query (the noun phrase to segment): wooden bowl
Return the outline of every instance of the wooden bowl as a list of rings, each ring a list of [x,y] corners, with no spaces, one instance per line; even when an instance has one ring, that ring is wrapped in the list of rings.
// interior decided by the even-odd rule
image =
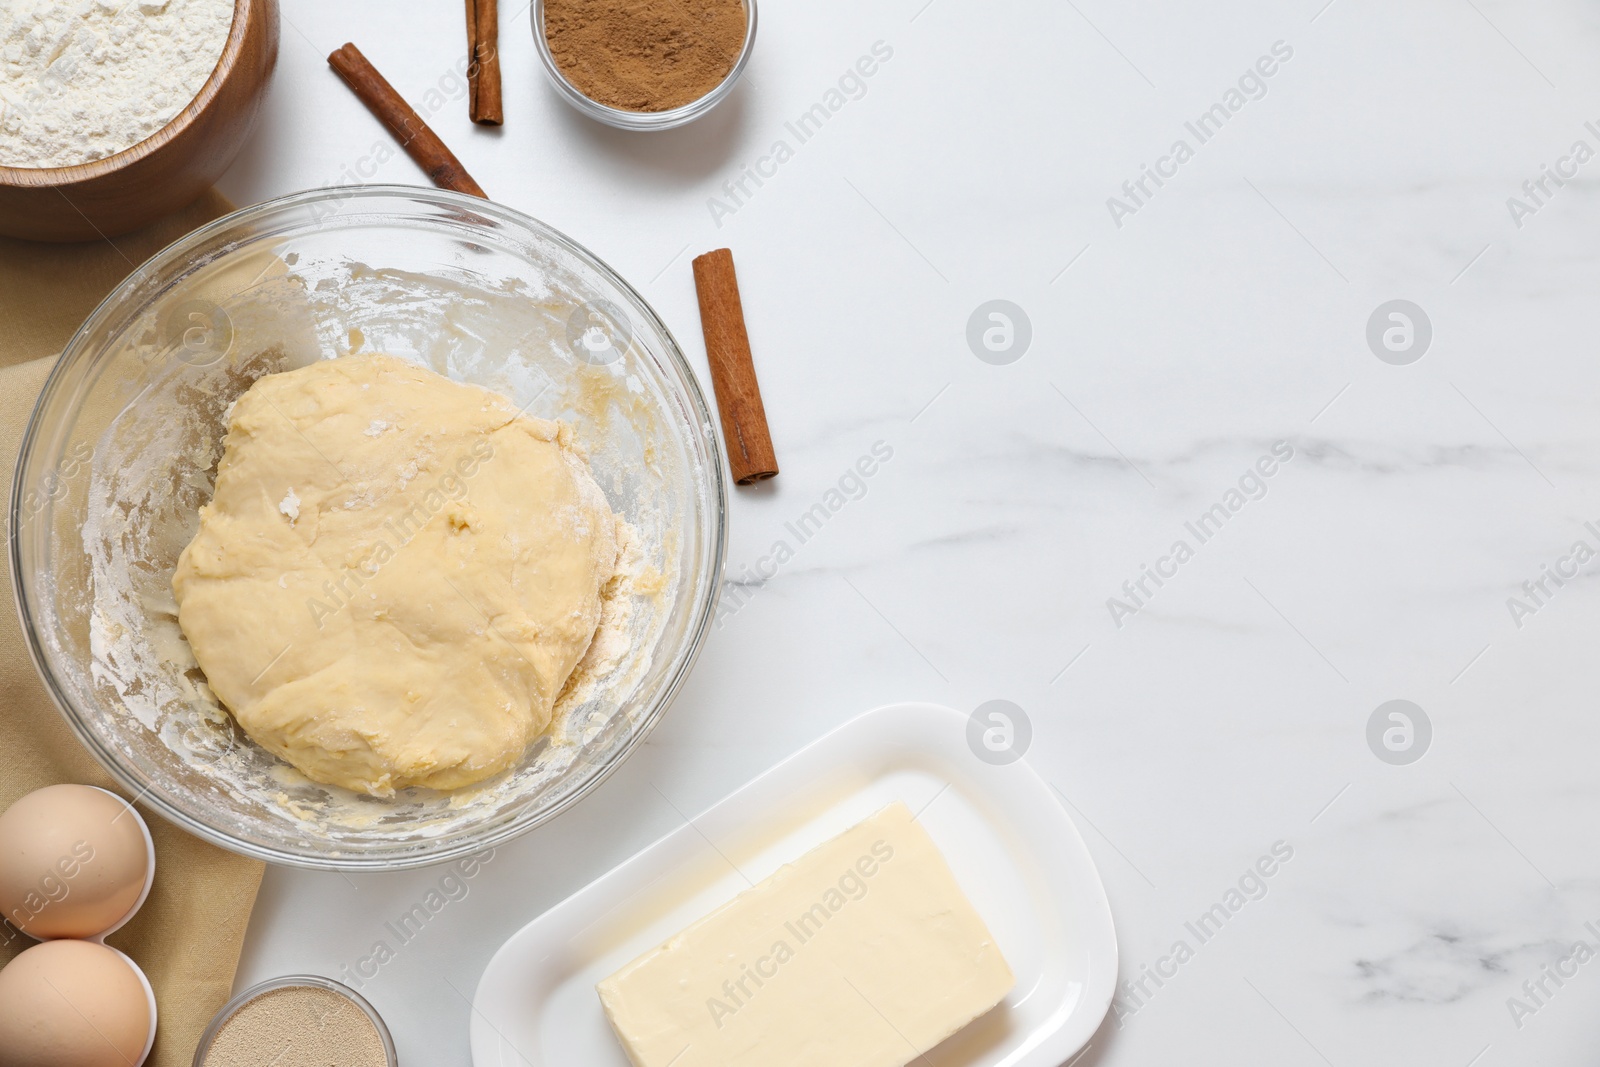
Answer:
[[[134,230],[193,201],[227,169],[255,125],[277,58],[279,38],[278,0],[236,0],[233,22],[219,62],[195,98],[156,134],[119,153],[79,165],[47,168],[0,167],[0,234],[38,240],[64,242],[108,237]]]

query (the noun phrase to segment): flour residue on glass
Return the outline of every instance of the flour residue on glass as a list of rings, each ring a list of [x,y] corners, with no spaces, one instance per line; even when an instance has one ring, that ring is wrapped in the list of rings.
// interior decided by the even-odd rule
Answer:
[[[678,504],[668,492],[658,439],[671,432],[668,411],[634,355],[600,367],[577,358],[565,338],[566,314],[581,300],[555,273],[546,283],[370,268],[357,263],[319,264],[302,255],[297,271],[275,256],[254,285],[218,304],[232,326],[227,355],[208,366],[174,357],[157,326],[160,308],[128,344],[146,370],[130,379],[124,405],[96,448],[81,538],[89,569],[85,600],[93,685],[178,756],[196,791],[221,788],[240,805],[242,820],[302,825],[337,855],[341,842],[410,841],[504,822],[536,795],[568,792],[629,738],[647,703],[634,698],[680,590]],[[557,702],[553,726],[511,771],[449,795],[415,788],[377,799],[312,782],[249,741],[212,694],[179,629],[170,580],[177,558],[198,527],[198,509],[208,501],[233,402],[260,376],[358,350],[385,352],[504,394],[529,414],[566,423],[622,524],[618,573],[605,588],[599,629]],[[298,519],[299,498],[293,489],[274,505],[288,523]],[[376,437],[391,427],[375,417],[363,432]]]

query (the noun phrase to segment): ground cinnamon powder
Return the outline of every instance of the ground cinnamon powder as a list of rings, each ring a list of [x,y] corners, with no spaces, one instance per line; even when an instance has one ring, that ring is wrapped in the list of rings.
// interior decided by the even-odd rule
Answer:
[[[747,29],[747,14],[742,0],[544,0],[544,32],[559,70],[578,90],[599,103],[622,110],[654,112],[682,107],[706,95],[730,73],[742,49]]]

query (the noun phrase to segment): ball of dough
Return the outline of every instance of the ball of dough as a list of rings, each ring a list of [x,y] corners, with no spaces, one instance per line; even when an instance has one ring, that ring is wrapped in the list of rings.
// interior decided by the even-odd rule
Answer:
[[[63,940],[41,943],[24,951],[0,971],[0,1067],[121,1067],[138,1062],[149,1039],[153,1023],[146,989],[131,965],[118,952],[92,941]]]
[[[235,404],[213,495],[173,577],[180,624],[211,687],[250,737],[315,780],[383,797],[410,785],[449,789],[482,780],[516,763],[528,744],[548,727],[556,698],[597,631],[603,589],[617,568],[617,520],[563,424],[522,416],[508,399],[385,355],[363,355],[325,361],[259,379]]]

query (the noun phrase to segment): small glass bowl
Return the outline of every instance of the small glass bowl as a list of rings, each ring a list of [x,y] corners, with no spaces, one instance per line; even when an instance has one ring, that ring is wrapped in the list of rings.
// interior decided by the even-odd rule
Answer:
[[[566,102],[588,117],[617,128],[632,130],[664,130],[681,126],[703,116],[729,96],[737,83],[752,53],[758,22],[756,0],[743,0],[747,16],[747,30],[740,54],[726,77],[704,96],[678,108],[656,112],[631,111],[602,104],[584,94],[565,77],[552,54],[544,29],[545,0],[536,0],[532,10],[532,27],[537,49],[544,68],[552,83]]]
[[[215,1015],[201,1037],[193,1061],[193,1067],[202,1067],[216,1037],[228,1020],[247,1003],[266,993],[285,988],[308,987],[323,989],[345,997],[363,1012],[373,1024],[383,1046],[389,1067],[398,1067],[398,1058],[389,1030],[380,1016],[368,1001],[353,990],[338,982],[316,975],[302,974],[284,976],[262,982],[245,990],[234,997]]]

